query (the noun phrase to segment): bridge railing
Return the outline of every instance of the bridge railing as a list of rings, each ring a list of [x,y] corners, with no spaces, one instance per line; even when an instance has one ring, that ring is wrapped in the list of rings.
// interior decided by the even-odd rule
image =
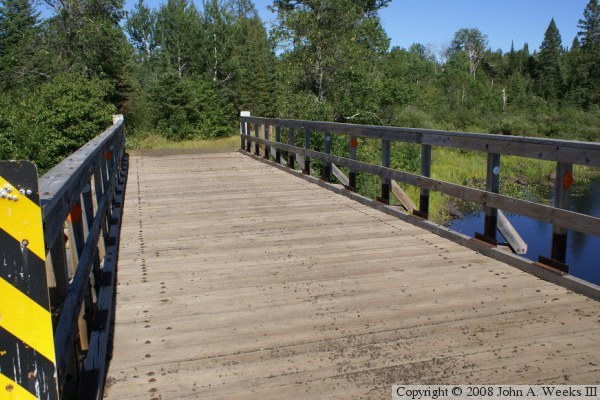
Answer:
[[[101,398],[113,313],[116,265],[127,167],[127,156],[125,152],[125,126],[122,116],[115,116],[111,127],[64,160],[40,178],[40,199],[43,212],[44,236],[47,252],[47,271],[51,310],[53,319],[57,379],[60,398]]]
[[[41,207],[46,258],[46,282],[29,282],[27,286],[48,285],[34,290],[47,291],[53,328],[44,332],[54,336],[44,340],[54,344],[54,354],[47,354],[43,361],[50,361],[52,371],[46,371],[42,374],[27,370],[38,366],[19,354],[10,355],[16,374],[8,387],[11,392],[28,391],[36,397],[53,399],[100,398],[104,380],[114,302],[115,274],[127,164],[125,149],[125,126],[122,116],[115,116],[111,127],[72,154],[39,179],[39,198]],[[27,316],[21,316],[21,323],[27,324]],[[35,325],[40,322],[34,318],[29,323]]]
[[[0,161],[0,398],[87,399],[101,399],[109,349],[114,303],[116,267],[127,165],[125,150],[125,126],[122,116],[115,116],[111,127],[62,161],[39,179],[35,165],[28,161]]]
[[[241,115],[241,149],[247,151],[259,156],[261,146],[265,158],[273,157],[275,161],[293,168],[299,159],[303,173],[310,174],[311,159],[323,161],[321,180],[329,181],[333,170],[339,171],[338,167],[348,167],[349,175],[341,180],[347,190],[354,191],[356,187],[356,173],[363,172],[381,177],[381,195],[377,200],[388,205],[393,180],[418,187],[420,191],[419,206],[413,213],[418,217],[426,219],[429,213],[429,192],[436,191],[466,201],[482,205],[485,213],[485,221],[482,234],[478,234],[477,239],[495,245],[498,224],[498,209],[552,224],[553,228],[551,255],[539,257],[540,265],[565,272],[569,269],[565,264],[567,232],[572,230],[600,237],[600,218],[569,210],[570,189],[573,182],[573,164],[600,168],[600,143],[595,143],[487,134],[478,134],[422,129],[347,124],[315,121],[261,118]],[[507,155],[556,162],[555,203],[551,206],[516,198],[499,193],[501,155]],[[476,151],[487,153],[486,189],[484,190],[431,178],[431,154],[433,146]],[[390,165],[392,142],[420,144],[420,174],[392,169]],[[357,138],[367,138],[381,141],[381,163],[377,165],[357,160]],[[347,136],[348,158],[332,154],[331,135]],[[311,138],[316,131],[324,135],[323,152],[311,148]],[[296,146],[296,135],[304,136],[303,147]],[[282,143],[281,139],[284,128],[287,133],[288,143]],[[282,162],[282,151],[288,154],[287,162]],[[272,140],[269,135],[273,130],[275,134]]]

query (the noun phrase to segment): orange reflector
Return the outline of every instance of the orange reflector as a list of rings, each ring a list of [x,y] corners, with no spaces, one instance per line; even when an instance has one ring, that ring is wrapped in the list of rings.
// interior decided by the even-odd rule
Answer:
[[[71,210],[68,216],[68,221],[70,221],[74,223],[78,221],[82,214],[82,209],[80,205],[78,204],[71,209]]]
[[[565,189],[569,189],[572,185],[574,183],[574,179],[571,171],[567,171],[564,175],[562,181],[563,185]]]
[[[358,144],[358,140],[355,138],[353,138],[351,142],[351,146],[354,148],[357,148]]]
[[[111,156],[112,155],[110,151],[106,151],[105,154],[105,158],[107,161],[110,160]]]

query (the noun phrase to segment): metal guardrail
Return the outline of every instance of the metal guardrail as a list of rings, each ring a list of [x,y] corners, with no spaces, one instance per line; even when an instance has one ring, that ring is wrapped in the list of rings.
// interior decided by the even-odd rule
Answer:
[[[565,272],[569,269],[565,264],[567,233],[568,229],[600,237],[600,218],[575,212],[569,210],[570,187],[573,182],[572,164],[600,167],[600,144],[596,143],[486,134],[477,134],[421,129],[360,125],[299,120],[261,118],[242,115],[241,120],[241,149],[250,153],[254,143],[254,154],[259,155],[259,147],[264,146],[264,157],[269,158],[270,149],[275,149],[274,160],[281,164],[281,150],[288,153],[287,166],[293,169],[300,156],[302,163],[301,168],[305,174],[310,174],[311,158],[322,161],[323,165],[321,180],[330,181],[333,167],[347,167],[349,171],[347,189],[353,192],[356,188],[356,173],[363,172],[379,176],[381,180],[381,196],[376,199],[385,204],[389,204],[392,179],[420,188],[419,208],[413,214],[426,219],[429,212],[429,192],[435,191],[464,200],[480,204],[484,207],[485,219],[483,234],[478,235],[478,239],[495,245],[499,209],[553,224],[552,248],[550,257],[540,256],[540,265]],[[500,155],[510,155],[556,162],[555,206],[549,206],[499,194],[500,166]],[[486,190],[483,190],[430,178],[432,146],[487,152]],[[420,174],[390,169],[391,142],[415,143],[421,146]],[[358,137],[381,140],[381,163],[377,165],[357,160],[357,141]],[[331,154],[331,134],[348,136],[348,157]],[[316,131],[324,136],[322,151],[311,149],[311,138]],[[297,131],[304,136],[304,146],[297,146],[296,137]],[[281,138],[284,128],[287,133],[288,143],[282,143]],[[274,127],[275,139],[270,141],[269,132]]]
[[[57,376],[60,398],[101,398],[111,333],[111,321],[113,317],[116,267],[128,158],[125,152],[125,124],[122,116],[115,116],[111,127],[64,160],[40,178],[40,199],[43,212],[44,234],[47,252],[47,270],[51,309],[53,318]]]

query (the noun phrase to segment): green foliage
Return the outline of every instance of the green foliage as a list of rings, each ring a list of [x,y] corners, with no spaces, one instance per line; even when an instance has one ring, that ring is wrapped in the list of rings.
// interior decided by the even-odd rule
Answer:
[[[116,108],[127,117],[129,137],[148,132],[179,141],[228,136],[236,133],[239,110],[250,110],[253,115],[356,123],[488,132],[510,135],[532,135],[600,141],[600,10],[597,0],[590,0],[579,22],[579,34],[569,50],[564,50],[556,24],[551,20],[539,52],[531,54],[528,46],[505,53],[487,48],[487,36],[476,28],[458,29],[448,49],[438,60],[424,45],[389,49],[389,41],[377,14],[390,0],[275,0],[271,6],[276,18],[268,34],[251,0],[205,0],[197,7],[192,0],[168,0],[154,10],[139,0],[123,25],[123,0],[44,0],[52,12],[42,21],[30,0],[0,0],[0,157],[34,158],[46,169],[105,128]],[[413,147],[394,147],[393,164],[412,171],[418,155]],[[365,142],[360,148],[365,157],[380,158],[378,146]],[[363,176],[361,183],[366,187],[378,188],[378,183]],[[347,143],[333,141],[334,148],[347,153]],[[313,140],[316,147],[323,145],[321,132]]]
[[[600,106],[600,6],[597,0],[590,0],[583,13],[584,18],[579,20],[579,29],[578,36],[581,46],[573,46],[572,55],[570,58],[571,64],[570,88],[571,90],[570,97],[573,102],[587,110]]]
[[[145,5],[143,0],[139,0],[134,9],[130,14],[125,23],[125,29],[132,43],[136,49],[142,62],[149,62],[158,45],[155,29],[156,29],[156,12]]]
[[[545,33],[543,41],[540,48],[540,52],[538,57],[537,72],[538,79],[537,84],[537,90],[538,94],[547,100],[557,100],[563,93],[564,81],[562,67],[560,63],[560,57],[563,51],[562,46],[562,42],[560,34],[553,18],[550,23]]]
[[[165,134],[169,139],[176,140],[190,139],[195,137],[206,138],[215,138],[229,135],[236,129],[234,124],[236,113],[233,107],[223,102],[222,97],[215,91],[210,83],[204,80],[185,77],[180,77],[175,71],[168,71],[161,75],[151,82],[148,88],[148,106],[152,111],[152,126]]]
[[[233,59],[236,65],[232,87],[232,89],[236,95],[237,108],[241,110],[249,110],[253,114],[267,117],[274,116],[277,105],[276,59],[271,50],[266,31],[257,15],[256,11],[253,7],[251,11],[244,10],[234,25],[235,48]]]
[[[579,20],[578,27],[582,30],[578,32],[578,36],[581,40],[582,47],[589,49],[600,47],[600,6],[597,0],[590,0],[583,13],[584,18]]]
[[[275,1],[272,10],[277,14],[279,23],[272,32],[273,37],[283,51],[281,74],[285,90],[294,93],[312,93],[318,103],[328,103],[333,111],[332,119],[356,122],[364,122],[364,116],[376,113],[378,108],[377,87],[377,67],[389,45],[389,40],[381,27],[376,11],[387,4],[387,1],[367,1],[333,0],[327,1],[319,0],[298,2],[297,1]]]
[[[125,34],[119,24],[124,15],[123,6],[124,0],[46,0],[47,4],[53,9],[54,15],[48,19],[44,39],[47,43],[48,50],[59,57],[54,58],[51,73],[67,73],[78,71],[90,77],[108,78],[115,82],[122,80],[125,72],[124,66],[131,53]]]
[[[485,49],[487,46],[487,35],[482,34],[480,30],[476,28],[463,28],[456,32],[450,48],[450,55],[458,51],[466,52],[469,62],[469,72],[471,76],[475,76],[478,68],[482,61]]]
[[[0,141],[3,145],[3,158],[28,159],[35,161],[42,172],[48,169],[76,150],[92,138],[110,126],[115,109],[114,105],[105,101],[109,86],[107,82],[96,79],[90,80],[76,73],[56,76],[51,82],[41,85],[38,90],[22,95],[14,92],[0,98],[0,106],[4,110],[0,119],[0,129],[2,133]]]
[[[37,147],[37,159],[39,167],[43,170],[49,168],[63,159],[66,155],[70,154],[108,127],[112,122],[112,116],[116,110],[114,106],[105,101],[110,86],[105,82],[95,78],[90,80],[78,74],[65,74],[56,76],[50,83],[42,85],[35,98],[30,99],[30,120],[24,118],[22,122],[37,127],[32,134],[32,139]]]
[[[201,41],[205,36],[201,22],[200,13],[192,2],[188,0],[169,0],[162,5],[156,15],[156,36],[161,49],[160,55],[164,68],[174,69],[180,77],[191,74],[202,69],[202,56],[201,52],[203,47]]]
[[[30,0],[0,0],[0,91],[6,91],[24,85],[34,85],[44,77],[41,75],[43,62],[42,56],[38,54],[40,28],[38,23],[39,15],[35,10]]]

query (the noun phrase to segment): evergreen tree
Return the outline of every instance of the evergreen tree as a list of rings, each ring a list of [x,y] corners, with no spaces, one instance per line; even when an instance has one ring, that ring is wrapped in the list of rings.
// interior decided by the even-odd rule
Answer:
[[[547,100],[557,100],[562,95],[563,87],[563,75],[560,63],[560,57],[563,51],[561,36],[553,18],[552,18],[545,33],[538,57],[537,70],[537,90],[538,94]]]
[[[261,116],[275,116],[277,94],[276,83],[276,74],[275,70],[276,60],[271,48],[266,31],[255,9],[246,7],[237,7],[236,13],[238,13],[234,27],[234,52],[235,72],[234,87],[236,107],[240,110],[250,110],[253,114]]]
[[[160,47],[160,54],[165,67],[174,69],[180,77],[203,70],[202,60],[205,56],[203,38],[205,37],[202,25],[201,15],[193,3],[188,0],[169,0],[161,6],[156,16],[156,33]]]
[[[584,108],[589,109],[593,104],[600,105],[600,7],[597,0],[590,0],[583,13],[584,18],[579,20],[578,27],[582,30],[577,33],[581,43],[581,50],[578,49],[579,55],[577,62],[579,62],[578,68],[573,72],[577,75],[574,78],[573,90],[576,92],[575,97]]]
[[[581,30],[578,33],[582,48],[587,49],[596,48],[600,46],[600,8],[598,0],[590,0],[583,13],[584,19],[580,19],[578,26]]]
[[[20,85],[27,84],[31,85],[45,77],[41,57],[38,53],[40,45],[40,30],[38,22],[39,14],[35,10],[30,0],[0,0],[0,90],[5,91]]]
[[[84,73],[89,77],[99,77],[108,78],[114,82],[123,80],[125,64],[130,56],[130,49],[125,35],[119,24],[125,13],[123,9],[124,0],[46,0],[47,4],[53,9],[54,14],[48,21],[48,28],[46,32],[46,39],[50,44],[52,53],[55,55],[54,66],[56,73],[79,71]]]

